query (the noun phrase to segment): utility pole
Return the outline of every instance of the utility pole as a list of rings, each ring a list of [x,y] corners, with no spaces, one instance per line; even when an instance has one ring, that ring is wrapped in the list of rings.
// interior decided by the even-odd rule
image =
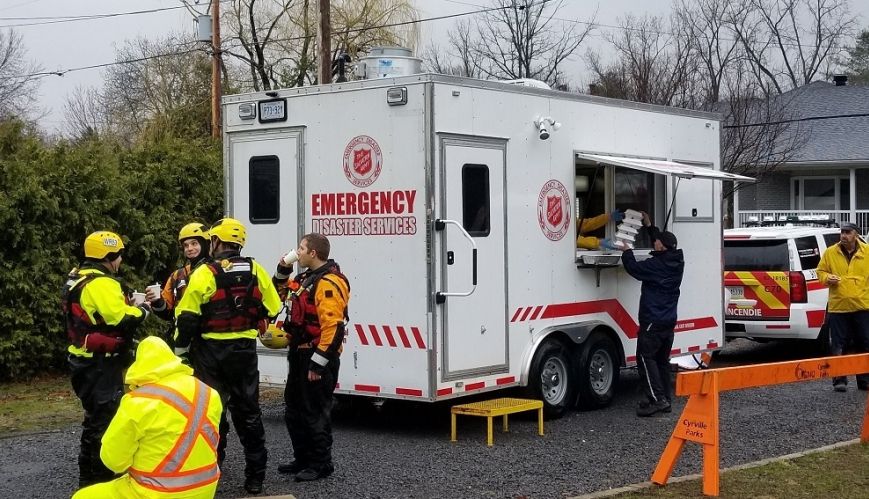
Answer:
[[[216,138],[221,136],[221,109],[220,105],[222,92],[221,85],[220,59],[221,55],[220,18],[220,9],[219,11],[220,0],[212,0],[212,83],[211,87],[212,99],[211,105],[212,123],[212,136]]]
[[[331,32],[330,9],[330,0],[319,0],[320,23],[319,24],[319,52],[318,56],[319,62],[318,79],[320,84],[324,84],[331,83]]]

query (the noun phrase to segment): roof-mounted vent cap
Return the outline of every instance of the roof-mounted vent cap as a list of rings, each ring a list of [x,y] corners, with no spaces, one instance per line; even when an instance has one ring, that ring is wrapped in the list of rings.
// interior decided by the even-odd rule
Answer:
[[[835,84],[835,86],[844,86],[847,84],[848,76],[843,74],[833,75],[833,80]]]

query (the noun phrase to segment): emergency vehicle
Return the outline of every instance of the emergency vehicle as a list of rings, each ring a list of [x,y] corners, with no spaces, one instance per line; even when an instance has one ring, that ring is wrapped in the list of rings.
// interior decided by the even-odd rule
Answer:
[[[586,407],[602,407],[612,400],[622,367],[634,366],[640,284],[622,270],[619,251],[576,249],[578,219],[627,208],[646,212],[677,235],[686,260],[673,355],[718,349],[723,343],[721,180],[752,180],[719,171],[719,115],[555,91],[535,86],[425,74],[226,96],[223,100],[227,213],[248,224],[247,252],[268,266],[297,244],[303,233],[320,232],[330,237],[333,257],[350,280],[352,296],[337,393],[384,398],[436,401],[521,386],[543,400],[548,415],[558,415],[577,402]],[[259,366],[263,383],[280,385],[286,382],[286,352],[262,349]],[[652,243],[641,232],[636,239],[638,259],[647,258]],[[590,235],[613,238],[616,224],[610,223]]]

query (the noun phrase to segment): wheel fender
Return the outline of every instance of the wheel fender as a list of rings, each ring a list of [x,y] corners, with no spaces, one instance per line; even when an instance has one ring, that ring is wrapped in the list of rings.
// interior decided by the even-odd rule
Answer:
[[[550,326],[544,328],[534,334],[532,342],[526,350],[523,356],[521,365],[520,386],[527,386],[531,368],[531,364],[536,353],[544,341],[554,336],[558,337],[577,345],[582,344],[598,326],[608,327],[606,323],[601,321],[586,321],[584,322],[563,324]]]

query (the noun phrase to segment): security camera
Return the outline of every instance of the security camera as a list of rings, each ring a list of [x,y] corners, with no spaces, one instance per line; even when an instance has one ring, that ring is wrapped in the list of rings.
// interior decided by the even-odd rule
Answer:
[[[544,117],[542,118],[535,119],[534,124],[538,128],[539,136],[540,140],[546,140],[550,137],[551,133],[559,129],[561,124],[557,122],[551,117]]]

